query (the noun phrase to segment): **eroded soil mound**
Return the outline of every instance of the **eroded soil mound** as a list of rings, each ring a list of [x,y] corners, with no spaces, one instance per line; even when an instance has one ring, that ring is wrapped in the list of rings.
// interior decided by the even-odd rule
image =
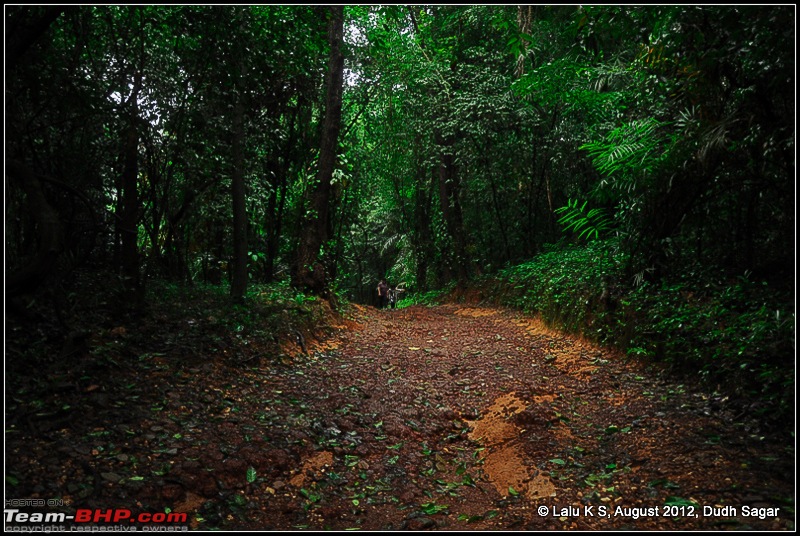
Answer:
[[[732,411],[721,397],[692,390],[591,345],[550,330],[533,319],[505,310],[450,306],[382,311],[364,309],[324,345],[305,344],[284,360],[249,359],[243,364],[151,354],[131,363],[100,366],[87,363],[41,406],[65,408],[52,415],[38,415],[29,401],[14,403],[22,412],[11,419],[6,432],[6,498],[63,498],[66,512],[79,508],[122,508],[150,512],[187,512],[190,528],[253,530],[343,529],[550,530],[575,529],[741,529],[790,530],[794,529],[794,437],[762,430],[756,419]]]

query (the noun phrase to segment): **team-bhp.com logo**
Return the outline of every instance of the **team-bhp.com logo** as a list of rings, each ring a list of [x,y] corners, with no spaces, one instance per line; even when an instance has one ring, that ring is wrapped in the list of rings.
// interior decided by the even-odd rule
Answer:
[[[127,525],[141,524],[162,525],[187,523],[188,517],[186,513],[163,512],[149,513],[135,513],[127,509],[76,509],[74,516],[61,512],[24,512],[14,508],[5,508],[4,513],[5,522],[19,524],[62,524],[66,523],[85,524],[116,524]]]

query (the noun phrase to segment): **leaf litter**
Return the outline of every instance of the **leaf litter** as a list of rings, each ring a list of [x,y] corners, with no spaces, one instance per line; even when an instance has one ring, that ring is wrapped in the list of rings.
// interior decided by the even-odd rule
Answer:
[[[177,352],[180,347],[154,348],[132,326],[107,333],[107,354],[87,356],[73,368],[58,373],[67,386],[35,401],[7,392],[6,497],[63,499],[67,508],[128,508],[132,510],[187,512],[191,529],[256,530],[708,530],[794,530],[794,452],[785,432],[762,430],[756,418],[736,414],[721,398],[681,383],[659,371],[543,326],[539,320],[501,309],[444,305],[380,311],[359,307],[324,338],[281,342],[281,357],[269,356],[257,340],[235,347],[241,337],[219,343],[222,353]],[[666,505],[696,505],[699,516],[663,515]],[[721,517],[703,515],[702,507],[735,507],[736,515]],[[632,510],[659,507],[662,515],[627,516]],[[138,340],[138,345],[117,345],[121,336]],[[597,516],[600,506],[621,515]]]

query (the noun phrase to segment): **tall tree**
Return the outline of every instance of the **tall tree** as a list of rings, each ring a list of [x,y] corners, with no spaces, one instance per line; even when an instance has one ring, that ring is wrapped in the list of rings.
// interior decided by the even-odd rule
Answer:
[[[127,127],[123,134],[123,169],[120,183],[121,187],[121,193],[118,203],[118,220],[120,239],[120,265],[126,293],[127,303],[137,305],[142,298],[138,241],[138,231],[140,212],[140,201],[138,193],[139,159],[139,138],[140,121],[138,100],[142,85],[142,74],[140,70],[134,75],[133,88],[126,104],[129,109],[127,120]]]
[[[126,65],[125,81],[128,91],[121,94],[122,100],[118,108],[120,116],[121,160],[121,170],[117,186],[116,224],[119,242],[119,251],[118,262],[123,285],[124,298],[122,302],[127,308],[139,309],[144,297],[144,290],[140,270],[139,227],[142,210],[139,192],[140,158],[139,150],[142,130],[146,122],[143,120],[140,101],[143,93],[145,69],[150,68],[147,64],[146,46],[149,36],[144,7],[137,7],[122,13],[123,17],[109,16],[114,19],[117,35],[130,43],[132,52],[130,57],[120,58],[121,62]]]
[[[248,222],[246,202],[244,145],[245,141],[244,102],[245,95],[244,82],[246,75],[245,65],[242,58],[239,54],[235,54],[233,73],[235,79],[233,88],[234,96],[232,111],[232,172],[231,189],[233,220],[233,268],[231,276],[231,295],[234,301],[240,302],[244,300],[248,282],[248,238],[247,234]],[[244,35],[247,30],[242,19],[242,11],[237,9],[236,16],[239,21],[238,35]]]
[[[328,27],[329,59],[325,87],[325,109],[320,138],[320,148],[317,174],[311,192],[309,206],[305,216],[293,272],[293,286],[314,294],[330,298],[329,289],[328,272],[325,266],[323,249],[330,236],[330,204],[333,174],[338,154],[338,138],[341,120],[344,62],[342,47],[344,19],[344,6],[330,6],[328,10]]]

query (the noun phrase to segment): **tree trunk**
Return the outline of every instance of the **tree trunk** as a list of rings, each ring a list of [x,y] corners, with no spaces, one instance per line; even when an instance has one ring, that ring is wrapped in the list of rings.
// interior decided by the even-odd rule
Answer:
[[[271,163],[268,167],[269,171],[275,170],[274,177],[276,180],[271,183],[271,190],[269,196],[266,217],[266,227],[267,231],[266,244],[266,252],[264,277],[266,283],[270,283],[274,281],[275,277],[275,263],[278,255],[280,234],[280,219],[281,215],[278,214],[279,198],[282,188],[280,184],[282,179],[280,178],[277,164]]]
[[[413,214],[413,244],[416,260],[416,287],[418,291],[428,290],[427,272],[433,255],[434,243],[431,233],[431,211],[430,207],[432,194],[430,183],[433,176],[427,174],[424,167],[420,166],[417,171],[414,199]]]
[[[233,238],[233,266],[231,280],[231,297],[236,302],[243,302],[248,282],[247,259],[248,252],[247,233],[247,222],[243,148],[244,136],[244,106],[241,100],[242,96],[238,95],[233,114],[233,130],[232,149],[233,165],[232,178]]]
[[[517,5],[518,12],[517,15],[518,29],[521,34],[530,34],[533,17],[533,6],[529,5]],[[528,45],[527,40],[523,39],[522,42],[522,46],[517,61],[515,74],[517,78],[521,78],[524,74],[524,64],[527,53]]]
[[[441,157],[439,172],[440,203],[444,219],[453,244],[453,266],[458,284],[465,284],[469,277],[470,263],[467,253],[466,236],[463,224],[463,216],[460,204],[458,179],[453,155],[446,151]],[[453,143],[446,142],[445,150]]]
[[[329,66],[326,78],[326,92],[325,115],[320,140],[320,152],[317,177],[311,193],[310,203],[301,233],[297,255],[292,276],[293,284],[296,288],[315,295],[329,298],[327,273],[322,257],[322,248],[329,238],[330,230],[329,202],[331,195],[331,181],[337,157],[341,114],[344,58],[341,49],[343,33],[343,6],[330,6],[328,33],[330,48]]]
[[[121,179],[121,193],[118,204],[120,239],[120,269],[124,287],[125,303],[137,310],[143,298],[143,291],[141,283],[138,243],[138,228],[140,208],[140,202],[138,192],[138,179],[139,169],[138,165],[139,139],[138,127],[139,119],[138,96],[142,83],[142,73],[138,72],[135,77],[134,88],[129,100],[131,110],[128,120],[128,127],[125,135],[124,156],[124,167]]]
[[[482,150],[481,159],[482,166],[486,169],[490,185],[492,203],[501,237],[502,241],[503,253],[503,261],[510,261],[512,257],[505,223],[508,218],[503,214],[500,204],[498,188],[495,179],[494,174],[491,169],[488,155],[491,155],[489,144],[486,143]],[[514,207],[508,206],[507,209],[513,214]],[[490,257],[496,258],[494,254]]]
[[[299,113],[298,108],[294,108],[291,112],[287,129],[289,133],[283,147],[278,154],[273,155],[267,164],[267,171],[271,186],[271,191],[268,203],[267,225],[268,233],[266,247],[265,280],[268,284],[276,280],[275,267],[280,251],[280,240],[282,232],[288,185],[288,177],[294,157],[294,148],[297,144],[297,130],[296,126]]]

